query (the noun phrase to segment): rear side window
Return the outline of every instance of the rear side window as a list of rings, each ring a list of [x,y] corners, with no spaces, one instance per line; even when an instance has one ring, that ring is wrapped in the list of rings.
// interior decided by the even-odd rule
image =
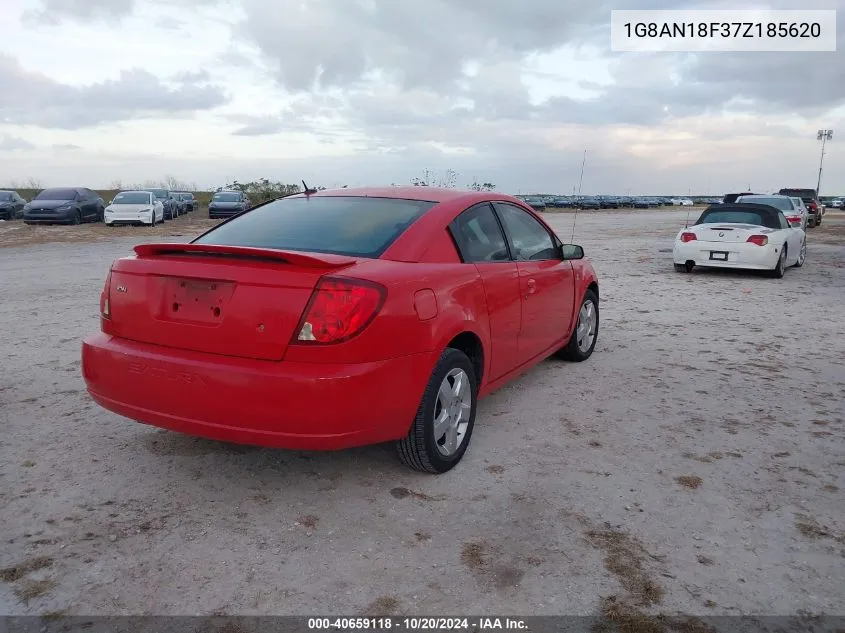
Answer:
[[[504,235],[489,203],[482,203],[474,206],[461,213],[452,223],[450,229],[461,253],[464,263],[474,263],[505,261],[510,261],[510,256]]]
[[[239,246],[323,253],[373,258],[377,258],[417,219],[437,203],[426,201],[356,196],[313,196],[299,198],[291,197],[271,202],[248,211],[222,224],[196,239],[193,243]]]

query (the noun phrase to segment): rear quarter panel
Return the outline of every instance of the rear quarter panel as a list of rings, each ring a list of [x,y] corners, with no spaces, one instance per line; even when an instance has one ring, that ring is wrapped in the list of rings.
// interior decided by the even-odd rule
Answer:
[[[349,269],[338,272],[336,276],[347,276],[376,282],[387,288],[387,297],[380,313],[361,334],[345,342],[330,346],[290,345],[284,360],[307,362],[354,363],[377,361],[406,355],[440,351],[453,336],[465,331],[473,332],[481,339],[483,345],[489,344],[489,329],[483,285],[476,269],[472,264],[438,263],[409,263],[380,260],[367,260]],[[436,298],[436,315],[430,318],[421,319],[415,307],[415,293],[426,289],[431,290]]]

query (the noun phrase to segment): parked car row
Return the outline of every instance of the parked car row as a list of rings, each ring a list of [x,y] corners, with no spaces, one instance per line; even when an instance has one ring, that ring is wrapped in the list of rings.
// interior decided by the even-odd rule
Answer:
[[[520,198],[535,210],[544,211],[549,208],[596,209],[645,208],[657,208],[667,206],[693,206],[693,199],[683,198],[613,196],[517,196]]]
[[[140,191],[123,191],[118,193],[113,200],[107,203],[92,189],[81,187],[45,188],[28,202],[15,191],[0,191],[0,220],[23,219],[26,224],[78,224],[94,222],[110,225],[130,223],[130,216],[133,223],[152,224],[173,219],[197,209],[200,205],[192,193],[171,191],[161,188],[157,188]]]

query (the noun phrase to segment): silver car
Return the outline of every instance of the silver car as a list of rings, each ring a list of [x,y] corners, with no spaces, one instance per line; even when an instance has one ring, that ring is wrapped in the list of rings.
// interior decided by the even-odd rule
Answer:
[[[800,227],[805,230],[807,229],[807,225],[809,221],[809,210],[803,200],[799,197],[790,197],[796,207],[801,213],[802,221]]]
[[[783,195],[774,194],[770,195],[754,194],[749,195],[743,195],[737,198],[736,203],[747,203],[768,205],[781,210],[792,228],[799,228],[806,231],[809,214],[807,209],[800,198],[796,198]],[[800,208],[797,203],[801,204]]]

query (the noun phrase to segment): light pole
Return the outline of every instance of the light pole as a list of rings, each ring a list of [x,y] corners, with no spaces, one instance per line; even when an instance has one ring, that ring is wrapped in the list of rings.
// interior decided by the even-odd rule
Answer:
[[[820,163],[816,194],[820,196],[820,184],[822,175],[825,144],[827,140],[832,140],[833,133],[833,129],[820,129],[817,133],[817,139],[822,142]]]

